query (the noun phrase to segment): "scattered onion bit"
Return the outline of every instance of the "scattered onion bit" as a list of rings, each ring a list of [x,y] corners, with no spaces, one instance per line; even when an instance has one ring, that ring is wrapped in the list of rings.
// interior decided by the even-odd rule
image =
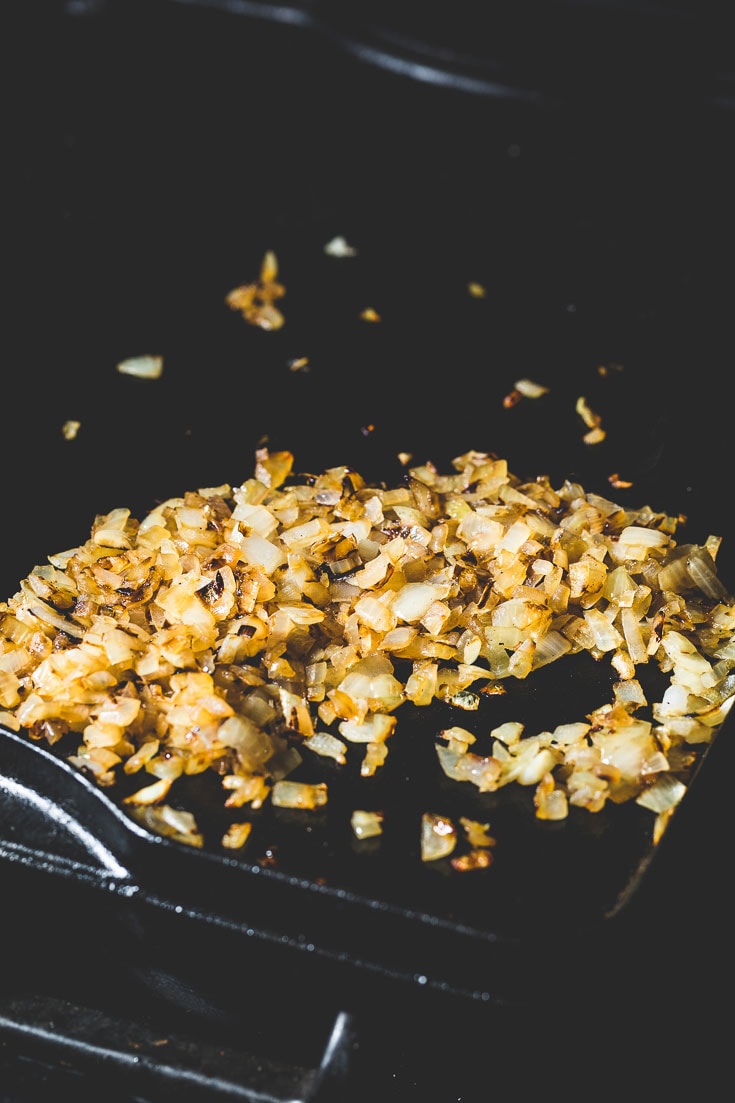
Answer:
[[[523,397],[535,399],[549,393],[549,388],[526,378],[523,378],[516,381],[514,385],[515,390],[519,392]]]
[[[467,283],[467,288],[470,295],[475,298],[482,298],[486,297],[487,292],[485,287],[481,284],[475,281],[471,281]]]
[[[377,323],[382,320],[380,314],[373,308],[369,307],[360,312],[360,318],[366,322]]]
[[[632,799],[654,815],[656,840],[686,791],[693,769],[722,726],[735,700],[735,600],[716,573],[721,537],[712,534],[701,544],[678,544],[674,537],[683,517],[624,507],[567,479],[558,489],[543,475],[524,482],[493,454],[470,451],[453,460],[453,473],[441,474],[431,462],[410,468],[398,487],[369,484],[349,466],[296,478],[291,453],[260,447],[255,454],[254,474],[237,486],[204,487],[161,502],[140,522],[122,507],[96,517],[86,543],[48,557],[0,607],[0,718],[9,727],[52,745],[69,736],[76,745],[68,760],[104,787],[143,771],[152,779],[125,800],[125,807],[150,828],[202,845],[163,802],[177,791],[180,779],[210,770],[221,780],[224,807],[320,808],[327,800],[326,784],[304,785],[293,776],[307,756],[358,765],[364,779],[385,768],[393,740],[400,738],[399,707],[443,701],[473,715],[478,696],[500,691],[551,663],[582,652],[609,664],[615,682],[610,702],[535,733],[513,720],[484,731],[454,726],[437,733],[437,762],[452,782],[491,793],[511,783],[531,788],[538,819],[560,819],[572,807],[594,812]],[[660,699],[649,704],[635,674],[648,663],[656,666],[669,682]],[[448,844],[435,818],[424,823],[427,849]]]
[[[155,834],[173,839],[187,845],[199,848],[203,847],[204,841],[203,835],[199,830],[194,816],[189,812],[165,804],[154,806],[149,805],[135,806],[132,810],[133,817],[143,826]]]
[[[222,847],[228,849],[241,849],[247,841],[252,831],[252,823],[248,822],[231,823],[222,838],[221,843]]]
[[[288,363],[289,370],[292,372],[305,372],[309,370],[309,358],[304,356],[290,360]]]
[[[622,372],[624,368],[623,364],[612,362],[609,364],[598,364],[597,371],[601,377],[605,377],[611,373],[609,372]]]
[[[476,821],[467,817],[461,816],[459,819],[460,824],[464,831],[468,842],[472,848],[489,848],[496,845],[496,839],[489,834],[490,824]]]
[[[584,434],[583,439],[585,443],[590,445],[600,443],[606,438],[606,432],[601,426],[601,416],[592,410],[589,406],[585,397],[581,395],[577,400],[575,409],[577,413],[588,427],[588,432]]]
[[[500,696],[507,693],[507,688],[501,684],[487,684],[480,691],[483,696]]]
[[[522,398],[529,398],[536,399],[548,393],[550,389],[527,378],[523,378],[516,381],[512,390],[503,398],[503,404],[505,408],[511,408],[518,404]]]
[[[159,355],[142,355],[124,359],[115,366],[118,373],[144,379],[157,379],[161,377],[163,370],[163,357]]]
[[[660,841],[673,813],[674,809],[673,808],[662,813],[657,817],[654,825],[653,840],[654,844],[656,844]]]
[[[358,250],[347,242],[344,236],[337,235],[324,245],[324,253],[330,256],[339,258],[352,257],[358,255]]]
[[[225,300],[230,308],[240,312],[247,322],[268,331],[278,330],[284,325],[285,319],[281,311],[274,305],[275,301],[285,295],[285,287],[277,281],[278,271],[277,255],[269,249],[263,256],[259,280],[253,283],[237,286],[228,293]]]
[[[449,818],[432,813],[424,813],[421,818],[421,831],[420,835],[421,851],[421,861],[428,862],[447,857],[453,853],[457,843],[457,829]]]
[[[630,488],[634,485],[632,481],[625,480],[617,472],[612,474],[607,478],[612,487],[616,489],[625,489]]]
[[[365,839],[375,837],[383,833],[383,813],[379,811],[356,810],[352,813],[350,822],[353,833],[359,839]]]
[[[472,849],[462,854],[451,858],[450,863],[453,869],[459,873],[464,873],[476,870],[489,868],[492,864],[494,860],[494,856],[489,850],[477,849]]]
[[[561,820],[568,817],[568,803],[565,791],[561,788],[557,788],[552,772],[547,772],[540,780],[534,794],[534,802],[536,809],[536,817],[542,820]],[[607,775],[617,779],[619,775]]]
[[[70,419],[64,422],[62,426],[62,435],[67,441],[75,440],[81,427],[81,421]]]
[[[402,466],[407,466],[412,461],[413,457],[411,453],[407,452],[399,452],[397,457]]]
[[[496,845],[496,839],[489,834],[489,824],[479,822],[461,815],[459,822],[464,832],[465,840],[469,845],[469,849],[465,853],[451,857],[451,865],[457,872],[462,873],[489,868],[494,860],[494,856],[491,852],[491,848]]]
[[[504,408],[511,408],[517,405],[521,400],[523,396],[518,389],[514,388],[503,397],[503,404]]]
[[[226,808],[237,808],[247,804],[254,809],[262,807],[271,792],[267,779],[260,774],[254,773],[249,776],[244,776],[240,774],[227,774],[222,777],[222,786],[229,794],[224,802]]]
[[[593,428],[598,427],[601,423],[601,416],[593,411],[588,404],[585,396],[579,396],[576,402],[575,408],[577,413],[582,419],[588,428]]]
[[[300,782],[280,780],[274,784],[271,794],[271,801],[274,806],[288,808],[311,810],[322,807],[327,803],[327,787],[325,783],[310,784]]]
[[[124,799],[122,803],[140,806],[154,804],[160,802],[168,793],[172,784],[172,780],[168,779],[159,779],[158,781],[139,790]]]
[[[346,744],[329,733],[319,732],[305,739],[302,744],[315,754],[330,758],[343,766],[346,762]]]

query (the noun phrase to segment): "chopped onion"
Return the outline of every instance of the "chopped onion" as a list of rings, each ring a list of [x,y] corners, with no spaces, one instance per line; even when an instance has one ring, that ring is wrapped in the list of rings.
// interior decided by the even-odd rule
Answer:
[[[271,795],[273,805],[279,807],[305,809],[312,810],[324,806],[327,802],[327,787],[325,783],[309,784],[300,782],[281,780],[274,785]]]
[[[429,463],[409,469],[400,487],[372,486],[344,465],[294,480],[292,453],[258,448],[252,476],[237,485],[222,483],[161,501],[140,523],[123,507],[96,516],[86,543],[47,557],[0,606],[0,720],[52,745],[71,735],[70,762],[107,788],[136,773],[150,780],[124,799],[124,807],[149,829],[200,846],[203,837],[189,817],[165,803],[188,777],[211,770],[221,781],[224,808],[238,817],[218,840],[227,849],[245,845],[251,825],[235,810],[265,805],[314,811],[328,802],[327,783],[302,781],[298,772],[307,761],[333,771],[357,764],[364,779],[386,768],[401,730],[399,712],[442,701],[469,716],[540,669],[583,652],[610,665],[613,698],[584,717],[565,716],[549,730],[528,733],[521,720],[443,729],[435,742],[438,766],[450,782],[490,794],[512,783],[533,787],[535,814],[541,820],[563,820],[574,807],[597,813],[607,804],[633,800],[653,813],[653,839],[660,838],[702,754],[717,734],[735,701],[735,600],[716,574],[720,537],[679,546],[674,538],[681,519],[649,508],[627,509],[568,480],[556,489],[545,476],[522,482],[503,459],[474,450],[457,457],[446,475]],[[486,837],[476,825],[459,834],[448,819],[427,812],[421,826],[423,860],[451,856],[456,870],[488,868]],[[264,309],[280,296],[275,256],[265,256],[259,284],[241,294],[255,310]],[[651,703],[636,674],[645,665],[655,665],[668,682]],[[378,813],[352,824],[357,836],[377,831]],[[582,399],[578,410],[594,430],[596,419]]]
[[[431,813],[425,813],[421,820],[421,857],[424,862],[433,861],[451,855],[457,844],[457,830],[452,821],[442,816]]]
[[[132,376],[143,379],[157,379],[161,377],[163,370],[163,357],[159,355],[142,355],[124,359],[117,364],[117,371],[121,374]]]
[[[340,258],[351,257],[356,256],[358,252],[357,249],[349,244],[343,235],[337,235],[324,245],[324,252],[329,256]]]
[[[383,814],[377,811],[354,810],[350,820],[352,829],[355,835],[359,839],[366,839],[375,837],[382,834],[383,826]]]
[[[516,381],[514,385],[515,389],[523,396],[529,398],[538,398],[550,392],[549,388],[526,378],[523,378]]]

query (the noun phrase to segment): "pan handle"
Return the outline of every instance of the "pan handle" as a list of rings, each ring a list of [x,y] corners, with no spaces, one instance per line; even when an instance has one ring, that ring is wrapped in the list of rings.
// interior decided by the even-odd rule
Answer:
[[[0,725],[0,857],[36,866],[42,863],[50,872],[73,873],[78,878],[104,882],[111,888],[118,886],[129,892],[136,891],[130,871],[135,849],[149,842],[148,834],[122,813],[98,786],[69,764],[35,742]]]

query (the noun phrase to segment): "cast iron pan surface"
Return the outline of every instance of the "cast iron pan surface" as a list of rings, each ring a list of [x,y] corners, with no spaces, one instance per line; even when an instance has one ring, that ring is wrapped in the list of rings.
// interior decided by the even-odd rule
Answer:
[[[172,24],[141,27],[132,20],[65,20],[54,43],[27,57],[21,85],[24,111],[13,132],[16,190],[9,222],[14,287],[5,311],[14,342],[4,370],[2,595],[10,596],[35,563],[85,540],[95,515],[125,504],[137,516],[182,491],[249,478],[258,444],[293,451],[298,474],[347,463],[371,481],[399,484],[401,452],[448,472],[453,457],[472,448],[496,453],[521,477],[569,478],[620,503],[687,515],[679,539],[696,542],[721,533],[720,576],[735,586],[735,538],[730,487],[732,417],[726,382],[732,359],[732,169],[725,118],[645,103],[618,113],[610,100],[555,110],[474,99],[362,67],[298,31],[180,13]],[[0,738],[0,852],[5,862],[41,867],[48,877],[115,897],[125,922],[164,959],[178,913],[177,937],[254,939],[293,960],[317,958],[317,970],[391,979],[484,1003],[529,1000],[540,966],[559,968],[560,947],[613,945],[631,916],[650,923],[669,952],[685,924],[699,947],[712,918],[699,913],[700,890],[711,892],[733,833],[724,807],[734,762],[729,722],[705,758],[654,859],[651,815],[632,804],[545,825],[535,819],[529,791],[475,794],[441,776],[432,746],[439,729],[467,720],[447,705],[399,713],[398,735],[384,770],[367,784],[354,769],[305,764],[301,776],[329,775],[330,805],[318,814],[261,811],[244,855],[224,858],[217,846],[223,813],[217,779],[195,778],[189,795],[208,841],[202,853],[148,836],[128,820],[115,789],[102,794],[55,753],[7,733]],[[611,669],[582,658],[539,672],[500,700],[487,700],[473,721],[479,730],[518,717],[532,730],[579,718],[611,697]],[[498,843],[490,870],[462,877],[418,857],[417,816],[428,807],[489,821]],[[230,288],[255,279],[267,248],[278,257],[286,325],[273,333],[250,326],[224,303]],[[349,810],[363,804],[386,810],[386,833],[374,844],[357,846],[349,829]],[[116,372],[120,359],[149,352],[164,356],[164,374],[153,382]],[[602,414],[607,436],[601,445],[587,446],[574,404],[581,394]],[[550,388],[544,399],[505,407],[502,400],[523,375]],[[323,246],[339,234],[358,250],[353,258],[328,257]],[[76,440],[63,439],[66,419],[81,423]],[[631,481],[631,488],[610,491],[614,472]],[[379,312],[379,324],[362,320],[366,307]],[[467,293],[472,280],[486,289],[484,298]]]

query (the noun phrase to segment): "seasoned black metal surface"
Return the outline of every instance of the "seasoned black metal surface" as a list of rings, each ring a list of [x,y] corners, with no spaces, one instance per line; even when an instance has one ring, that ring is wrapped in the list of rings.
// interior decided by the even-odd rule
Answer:
[[[400,479],[399,451],[448,470],[452,457],[473,447],[505,456],[515,474],[573,480],[622,502],[686,514],[681,540],[723,534],[720,574],[735,581],[735,529],[730,512],[731,420],[725,389],[732,347],[732,119],[706,95],[629,97],[607,94],[495,98],[372,64],[307,19],[238,18],[228,5],[170,4],[146,18],[136,6],[47,5],[45,33],[23,18],[15,28],[17,112],[8,133],[13,197],[4,214],[12,286],[4,306],[11,351],[4,368],[2,597],[46,555],[84,541],[95,514],[126,504],[139,516],[159,501],[189,489],[249,478],[258,442],[294,451],[298,472],[349,463],[371,481]],[[233,860],[155,840],[134,827],[115,802],[46,751],[7,734],[0,739],[0,882],[14,898],[58,900],[66,946],[85,940],[76,924],[116,931],[114,984],[71,994],[113,1024],[149,997],[204,1029],[252,1025],[251,978],[265,1022],[279,1020],[273,978],[308,1019],[317,989],[322,999],[308,1052],[297,1053],[295,1077],[317,1064],[337,1012],[379,1005],[383,1024],[411,1015],[469,1030],[473,1015],[535,1015],[560,1005],[611,1015],[613,1006],[646,1023],[650,992],[700,995],[732,966],[719,941],[731,831],[725,806],[733,760],[729,724],[709,754],[653,862],[649,814],[624,806],[550,825],[535,821],[526,791],[472,796],[438,776],[432,740],[439,728],[466,720],[439,705],[399,716],[399,739],[369,795],[394,813],[378,846],[356,848],[346,818],[364,783],[347,771],[331,780],[329,810],[309,818],[268,810],[258,821],[245,856]],[[610,697],[610,669],[580,660],[520,683],[505,703],[487,702],[479,724],[520,717],[531,727],[578,719]],[[491,870],[462,879],[420,863],[410,825],[428,797],[450,814],[472,808],[500,840]],[[286,326],[273,334],[249,326],[223,300],[232,286],[255,279],[266,248],[278,256]],[[50,1001],[70,993],[66,972],[55,991],[43,968],[24,994],[19,974],[3,987],[6,1022],[35,1018],[28,990]],[[146,352],[164,355],[164,376],[153,383],[120,376],[117,361]],[[191,795],[213,840],[217,835],[221,790],[203,778]],[[603,416],[607,440],[591,449],[573,407],[581,393]],[[503,399],[522,375],[551,387],[545,400],[504,408]],[[369,1019],[394,1070],[414,1059]],[[358,249],[355,258],[328,257],[323,246],[338,234]],[[64,440],[60,426],[69,418],[81,422],[76,440]],[[455,1087],[439,1056],[420,1058]],[[37,946],[55,935],[43,923],[33,930]],[[634,484],[611,494],[614,471]],[[484,299],[467,294],[470,280],[486,287]],[[360,319],[367,306],[381,314],[379,325]],[[289,370],[303,356],[309,370]]]

